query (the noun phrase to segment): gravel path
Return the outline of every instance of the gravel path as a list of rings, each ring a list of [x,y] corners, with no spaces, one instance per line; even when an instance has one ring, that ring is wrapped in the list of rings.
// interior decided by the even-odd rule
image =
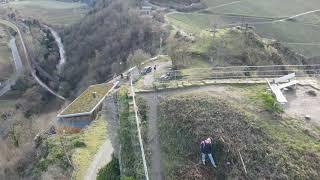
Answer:
[[[157,94],[151,93],[153,94],[148,94],[146,99],[149,107],[148,118],[149,125],[148,126],[148,130],[149,144],[151,151],[152,156],[151,157],[151,179],[155,180],[159,180],[163,179],[162,173],[161,160],[161,155],[159,138],[158,119],[157,110],[158,112],[158,99],[156,95]]]
[[[111,161],[112,157],[113,149],[111,142],[108,138],[101,147],[95,156],[88,169],[84,178],[84,180],[95,180],[97,176],[98,170],[107,164],[107,163]]]

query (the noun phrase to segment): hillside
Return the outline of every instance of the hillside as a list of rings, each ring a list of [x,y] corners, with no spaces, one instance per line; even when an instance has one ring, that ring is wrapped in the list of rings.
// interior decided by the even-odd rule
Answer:
[[[258,34],[268,38],[273,38],[285,43],[290,48],[308,57],[319,56],[319,25],[317,20],[319,17],[319,1],[315,0],[304,1],[300,0],[293,1],[289,0],[280,0],[282,1],[272,0],[267,1],[247,0],[236,1],[230,0],[204,0],[203,2],[207,7],[206,9],[189,13],[185,13],[175,12],[168,14],[167,19],[175,25],[178,25],[182,28],[188,26],[198,31],[198,29],[211,29],[215,26],[218,28],[223,28],[248,25],[255,27]]]
[[[276,0],[263,1],[251,0],[131,0],[22,0],[0,5],[0,18],[17,25],[16,32],[4,26],[0,28],[0,68],[0,81],[9,77],[14,72],[9,69],[13,64],[7,42],[15,36],[18,52],[21,56],[23,71],[11,89],[0,88],[7,91],[0,99],[0,179],[45,180],[57,179],[94,180],[137,180],[144,179],[167,180],[258,179],[320,179],[320,80],[319,21],[320,3],[315,0],[304,1]],[[208,137],[212,138],[212,153],[218,167],[212,167],[210,163],[202,164],[199,143]],[[276,78],[290,74],[289,80],[277,83]],[[54,96],[46,86],[50,87],[63,97]],[[27,52],[23,53],[23,40],[27,47]],[[22,35],[16,36],[20,29]],[[27,66],[30,61],[33,67]]]
[[[135,6],[124,1],[98,1],[94,9],[79,23],[67,28],[63,33],[63,42],[65,45],[66,55],[68,60],[64,68],[62,76],[63,92],[67,95],[73,89],[85,87],[89,84],[104,82],[127,67],[127,58],[130,53],[138,49],[141,49],[152,55],[156,53],[156,50],[159,45],[159,38],[162,31],[157,21],[149,17],[140,17],[138,11],[136,11]]]
[[[231,178],[250,179],[262,178],[279,179],[316,179],[319,175],[318,169],[320,168],[318,162],[320,159],[319,148],[317,141],[317,136],[310,136],[304,129],[303,125],[292,119],[274,116],[264,108],[263,101],[258,99],[253,100],[251,95],[257,87],[242,87],[229,88],[222,91],[223,87],[216,87],[211,89],[208,87],[206,91],[195,91],[191,93],[182,93],[165,98],[160,104],[160,126],[160,142],[163,155],[164,179],[176,179],[181,176],[184,179],[212,179],[227,179]],[[209,136],[213,138],[213,154],[218,165],[218,169],[213,169],[209,165],[205,166],[200,165],[199,154],[199,142]],[[239,151],[243,157],[247,172],[245,174],[239,155]],[[248,104],[243,106],[240,104]]]
[[[184,69],[201,68],[221,66],[253,66],[276,65],[298,65],[317,64],[320,62],[318,58],[312,58],[312,60],[302,55],[297,53],[280,42],[270,39],[263,38],[256,33],[255,29],[243,29],[239,27],[235,28],[217,29],[214,35],[210,32],[204,31],[199,34],[186,33],[185,31],[179,30],[173,30],[169,39],[168,53],[173,60],[173,65],[180,69]]]

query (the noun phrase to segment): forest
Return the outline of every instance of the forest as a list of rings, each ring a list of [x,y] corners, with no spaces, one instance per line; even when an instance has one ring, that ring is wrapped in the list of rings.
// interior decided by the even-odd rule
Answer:
[[[93,10],[80,22],[72,26],[65,29],[63,33],[63,39],[65,46],[67,61],[62,74],[61,93],[68,97],[71,91],[80,90],[90,84],[105,82],[121,71],[127,68],[127,59],[128,55],[136,50],[141,49],[149,54],[154,55],[159,44],[160,35],[165,31],[160,28],[160,22],[157,22],[156,18],[139,16],[139,12],[135,7],[135,2],[119,1],[102,0],[97,2]]]

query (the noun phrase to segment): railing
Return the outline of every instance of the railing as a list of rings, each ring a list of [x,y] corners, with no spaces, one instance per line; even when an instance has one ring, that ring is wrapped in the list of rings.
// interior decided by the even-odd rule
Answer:
[[[267,78],[274,78],[283,76],[287,74],[294,73],[296,74],[296,77],[301,77],[320,76],[320,64],[314,64],[312,65],[278,65],[256,66],[233,66],[223,67],[201,68],[196,68],[170,71],[165,74],[157,74],[155,78],[159,81],[178,80],[194,80],[215,79],[232,79]]]

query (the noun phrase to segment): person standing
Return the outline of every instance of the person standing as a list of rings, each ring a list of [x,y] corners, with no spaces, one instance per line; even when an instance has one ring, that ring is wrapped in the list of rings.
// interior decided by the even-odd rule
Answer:
[[[207,154],[209,158],[211,162],[211,163],[215,169],[217,167],[213,158],[212,153],[212,141],[210,137],[208,138],[200,143],[201,156],[203,165],[205,165],[205,159]]]

